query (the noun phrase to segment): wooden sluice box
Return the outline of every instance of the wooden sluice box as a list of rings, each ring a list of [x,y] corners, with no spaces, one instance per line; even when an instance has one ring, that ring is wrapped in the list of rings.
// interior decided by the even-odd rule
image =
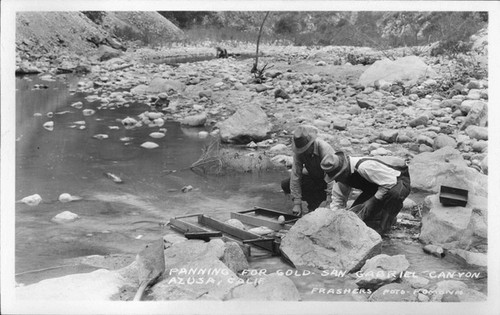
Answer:
[[[280,255],[279,247],[281,239],[279,236],[273,235],[269,236],[265,235],[261,235],[239,228],[203,214],[193,214],[189,215],[175,217],[170,219],[169,224],[171,228],[181,233],[188,239],[200,239],[208,241],[213,237],[227,238],[238,242],[244,246],[247,246],[248,254],[250,250],[250,245],[266,251],[270,252],[274,255]],[[230,218],[238,220],[246,226],[251,227],[266,227],[275,232],[269,234],[275,234],[281,230],[289,230],[300,217],[282,212],[258,207],[254,207],[253,209],[230,213]]]

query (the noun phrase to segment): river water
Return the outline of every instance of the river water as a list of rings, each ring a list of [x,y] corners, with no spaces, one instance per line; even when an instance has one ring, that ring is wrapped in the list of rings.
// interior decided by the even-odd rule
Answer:
[[[189,166],[199,158],[205,145],[211,141],[210,137],[202,140],[198,135],[199,128],[185,128],[174,122],[167,122],[162,128],[167,128],[166,137],[154,140],[149,134],[160,129],[146,126],[131,130],[124,129],[120,121],[128,116],[134,117],[151,108],[144,104],[133,103],[113,110],[101,109],[91,116],[83,116],[82,109],[95,109],[99,104],[87,103],[83,93],[72,93],[69,88],[77,84],[78,78],[69,76],[60,76],[56,82],[41,81],[35,76],[16,79],[16,200],[37,193],[43,198],[43,202],[34,208],[19,202],[16,206],[16,273],[57,265],[62,259],[86,255],[118,253],[137,253],[144,244],[159,235],[172,232],[167,228],[161,228],[158,223],[166,222],[173,216],[195,213],[205,213],[223,219],[229,219],[229,212],[250,209],[254,206],[283,209],[287,206],[287,198],[282,194],[279,182],[286,174],[279,172],[204,177],[189,170]],[[62,211],[70,211],[80,216],[79,220],[68,225],[54,223],[49,220]],[[67,203],[58,202],[58,196],[63,193],[79,196],[84,200]],[[106,171],[115,174],[123,180],[123,184],[118,184],[104,175]],[[146,141],[152,141],[160,145],[155,149],[146,149],[139,146]],[[48,121],[54,121],[54,131],[44,130],[43,124]],[[86,121],[85,129],[72,128],[77,121]],[[101,141],[92,137],[97,134],[106,134],[110,137]],[[180,189],[191,184],[193,190],[184,194]],[[83,103],[83,108],[75,109],[70,105],[79,101]],[[32,89],[37,84],[45,84],[48,89]],[[52,118],[46,117],[49,112],[55,113]],[[119,141],[125,137],[132,138],[128,141]],[[116,125],[120,129],[109,129]]]
[[[146,104],[132,103],[113,109],[97,109],[98,104],[88,103],[85,99],[86,94],[70,92],[80,78],[61,74],[56,81],[40,81],[36,75],[16,79],[16,200],[37,193],[44,199],[38,206],[33,207],[20,203],[16,203],[16,245],[15,270],[19,274],[34,270],[63,265],[66,259],[90,255],[129,254],[134,255],[148,242],[162,235],[175,232],[157,223],[167,222],[171,217],[187,214],[202,213],[224,220],[229,219],[229,212],[243,210],[258,206],[284,211],[289,208],[291,202],[282,194],[279,181],[286,176],[286,172],[268,172],[204,177],[189,170],[189,166],[198,159],[204,146],[210,142],[210,137],[203,139],[198,136],[199,128],[185,128],[174,122],[167,122],[162,128],[168,129],[163,139],[152,139],[149,134],[160,129],[146,126],[131,130],[124,129],[120,121],[127,116],[134,117],[150,109]],[[459,271],[467,269],[460,262],[423,254],[420,244],[386,240],[382,251],[390,255],[404,254],[410,263],[412,271]],[[303,300],[350,300],[352,296],[312,294],[312,288],[352,286],[352,282],[340,277],[290,276],[298,287]],[[250,262],[252,267],[271,271],[291,269],[277,257],[253,257]],[[81,218],[70,224],[58,224],[50,221],[54,216],[64,211],[71,211]],[[486,293],[486,278],[477,280],[465,279],[469,286]],[[58,202],[58,196],[63,193],[80,196],[83,200],[67,203]],[[27,284],[49,277],[50,273],[18,278]],[[147,140],[159,144],[158,148],[150,150],[139,146]],[[103,174],[107,172],[115,174],[124,181],[118,184]],[[49,120],[55,122],[53,131],[44,130],[43,124]],[[93,116],[84,116],[81,110],[90,108],[97,110]],[[110,137],[101,141],[92,137],[97,134],[106,134]],[[82,130],[75,126],[76,121],[85,121],[86,128]],[[66,273],[85,272],[84,268],[66,269]],[[79,101],[83,103],[82,109],[76,109],[70,105]],[[180,190],[190,184],[194,190],[184,193]],[[36,84],[45,84],[48,89],[32,89]],[[50,112],[54,113],[52,118],[46,116]],[[127,136],[129,141],[121,141]]]

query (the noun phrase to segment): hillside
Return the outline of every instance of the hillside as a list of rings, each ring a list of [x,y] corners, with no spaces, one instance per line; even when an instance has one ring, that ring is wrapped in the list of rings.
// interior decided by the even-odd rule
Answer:
[[[16,21],[16,50],[19,58],[31,60],[36,59],[43,55],[48,58],[48,54],[53,54],[64,51],[81,55],[85,55],[94,50],[100,45],[106,45],[121,49],[126,48],[121,43],[123,37],[127,40],[149,39],[164,40],[178,40],[183,36],[183,32],[156,12],[99,12],[95,14],[85,14],[81,12],[24,12],[18,14]],[[92,21],[88,16],[95,18]]]
[[[302,46],[320,45],[349,46],[367,46],[377,48],[390,48],[425,45],[444,40],[465,40],[482,28],[487,26],[488,12],[419,12],[333,11],[271,11],[264,25],[263,30],[266,37],[272,40],[287,40],[295,45]],[[219,12],[199,11],[162,12],[160,13],[184,30],[214,28],[222,32],[230,29],[242,32],[258,32],[266,12],[252,12],[230,11]]]

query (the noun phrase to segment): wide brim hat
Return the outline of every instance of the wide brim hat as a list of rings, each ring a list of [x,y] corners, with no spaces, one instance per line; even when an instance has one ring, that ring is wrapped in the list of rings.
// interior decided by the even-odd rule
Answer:
[[[300,125],[295,129],[293,134],[292,149],[294,153],[299,154],[304,152],[313,144],[316,139],[318,134],[318,130],[316,127],[308,125]]]
[[[322,169],[325,173],[325,179],[327,182],[336,181],[339,176],[344,173],[344,172],[349,166],[349,165],[343,152],[338,152],[333,155],[330,154],[324,157],[320,165]]]

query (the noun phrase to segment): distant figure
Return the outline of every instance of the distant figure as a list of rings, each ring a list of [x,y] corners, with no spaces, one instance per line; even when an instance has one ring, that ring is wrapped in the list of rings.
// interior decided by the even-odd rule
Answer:
[[[290,178],[283,180],[281,184],[283,191],[287,194],[291,194],[294,203],[292,213],[299,216],[303,213],[302,204],[303,200],[307,202],[307,207],[309,212],[314,210],[321,205],[328,207],[331,200],[333,182],[327,183],[325,180],[325,174],[321,166],[324,160],[329,160],[327,157],[335,154],[335,150],[326,142],[320,139],[317,139],[318,129],[313,126],[305,125],[301,125],[296,128],[293,134],[292,148],[294,153],[291,173]]]
[[[368,225],[382,235],[389,231],[393,222],[403,206],[403,202],[411,191],[409,170],[405,162],[401,159],[397,164],[395,160],[390,164],[386,163],[378,159],[370,157],[349,157],[342,152],[338,152],[328,156],[321,165],[326,174],[326,182],[336,182],[333,186],[330,209],[340,209],[345,207],[352,188],[358,189],[362,191],[349,210],[354,212]]]
[[[227,58],[228,56],[227,50],[220,47],[216,47],[215,50],[216,48],[216,57],[219,58]]]

